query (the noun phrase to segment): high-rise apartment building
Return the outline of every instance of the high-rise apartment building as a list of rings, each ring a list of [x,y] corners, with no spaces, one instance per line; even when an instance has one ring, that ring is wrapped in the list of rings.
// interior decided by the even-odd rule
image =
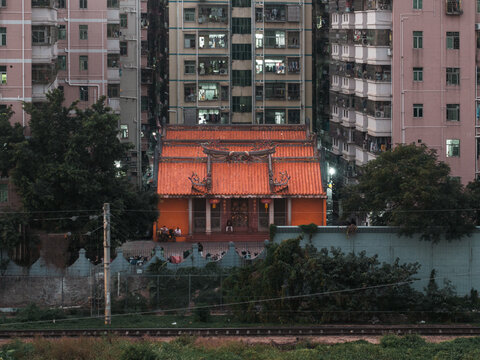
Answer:
[[[86,108],[103,96],[107,96],[107,105],[120,115],[119,127],[121,140],[135,144],[129,156],[130,175],[140,186],[142,177],[141,161],[147,147],[148,117],[148,87],[151,82],[151,77],[147,62],[147,31],[148,25],[147,0],[0,0],[0,108],[11,107],[14,112],[11,122],[18,122],[27,128],[28,119],[22,108],[23,101],[37,103],[46,101],[46,92],[59,87],[63,90],[67,104],[77,100],[79,108]]]
[[[169,2],[169,124],[299,124],[312,119],[312,4],[303,1],[284,3],[270,1],[254,2],[250,0],[214,1],[205,0],[192,2]]]
[[[340,0],[330,2],[330,39],[331,43],[330,88],[330,134],[332,138],[331,152],[337,155],[339,167],[346,179],[355,175],[356,168],[375,158],[378,154],[396,144],[422,143],[437,151],[439,159],[450,165],[453,176],[460,177],[465,184],[480,175],[480,111],[478,89],[479,78],[478,59],[480,20],[480,1],[440,0]]]

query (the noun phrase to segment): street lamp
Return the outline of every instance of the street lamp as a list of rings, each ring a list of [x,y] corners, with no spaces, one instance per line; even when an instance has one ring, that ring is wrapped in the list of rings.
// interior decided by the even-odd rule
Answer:
[[[327,225],[332,225],[333,219],[333,183],[332,179],[336,172],[335,168],[331,167],[328,163],[327,178],[327,187],[326,191],[327,197],[327,213],[326,215]]]

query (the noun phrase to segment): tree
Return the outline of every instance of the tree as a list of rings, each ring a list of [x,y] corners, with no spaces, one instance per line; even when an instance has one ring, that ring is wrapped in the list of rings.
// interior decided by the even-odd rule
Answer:
[[[118,243],[133,237],[145,237],[145,232],[157,217],[156,204],[156,194],[138,192],[127,178],[125,168],[119,165],[125,159],[129,145],[120,142],[118,138],[118,117],[105,107],[103,97],[89,109],[81,110],[74,103],[67,107],[62,106],[64,99],[62,91],[56,90],[47,94],[47,102],[37,105],[25,103],[25,109],[31,118],[30,123],[31,135],[29,139],[18,145],[15,154],[15,167],[11,173],[26,211],[35,213],[35,217],[39,219],[37,226],[47,230],[51,229],[76,232],[84,232],[98,228],[102,221],[98,217],[92,219],[89,215],[100,215],[103,204],[107,202],[111,203],[112,222],[118,225],[112,227],[112,239]],[[55,221],[41,221],[46,218],[52,218],[50,211],[61,212],[63,220]]]
[[[476,226],[480,226],[480,179],[478,178],[467,185],[466,190],[467,197],[469,201],[471,212],[471,217],[472,221]]]
[[[4,110],[0,110],[0,177],[8,177],[10,171],[15,165],[13,151],[15,144],[22,142],[24,140],[23,129],[20,124],[17,123],[12,126],[10,123],[10,119],[13,114],[10,108]]]
[[[422,239],[437,242],[444,236],[447,240],[458,239],[471,233],[474,227],[468,208],[468,197],[461,184],[458,180],[450,176],[450,168],[446,163],[438,161],[436,152],[423,145],[399,145],[395,149],[383,153],[376,159],[366,164],[357,184],[346,187],[342,196],[344,212],[348,216],[354,215],[369,216],[373,225],[381,225],[398,226],[402,235],[411,236],[416,233],[420,233]]]

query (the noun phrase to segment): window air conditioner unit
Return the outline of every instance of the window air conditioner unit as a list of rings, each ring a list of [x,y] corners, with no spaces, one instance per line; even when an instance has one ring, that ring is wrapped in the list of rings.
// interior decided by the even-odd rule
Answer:
[[[379,118],[383,118],[384,116],[384,112],[382,111],[376,111],[375,113],[375,117]]]
[[[476,31],[480,30],[480,23],[476,23],[475,26],[475,30],[478,30]]]
[[[227,72],[227,70],[225,69],[220,69],[220,73],[221,75],[225,75]]]

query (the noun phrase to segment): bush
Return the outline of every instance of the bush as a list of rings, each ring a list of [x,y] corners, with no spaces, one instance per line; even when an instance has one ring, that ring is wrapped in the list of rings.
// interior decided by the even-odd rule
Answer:
[[[203,307],[203,305],[197,305],[200,307],[195,308],[194,311],[194,317],[196,321],[201,322],[210,322],[211,320],[211,315],[210,308],[206,307]]]
[[[394,335],[387,335],[382,338],[380,342],[381,346],[385,348],[413,348],[420,347],[426,345],[426,341],[420,336],[415,334],[409,334],[401,337]]]
[[[32,303],[17,312],[17,320],[21,322],[42,321],[58,319],[62,319],[66,318],[66,314],[63,310],[54,308],[50,309],[43,309],[39,307],[36,304]]]
[[[125,350],[121,356],[121,360],[155,360],[160,359],[155,350],[154,346],[150,343],[142,342],[143,343],[134,344],[127,346]]]

